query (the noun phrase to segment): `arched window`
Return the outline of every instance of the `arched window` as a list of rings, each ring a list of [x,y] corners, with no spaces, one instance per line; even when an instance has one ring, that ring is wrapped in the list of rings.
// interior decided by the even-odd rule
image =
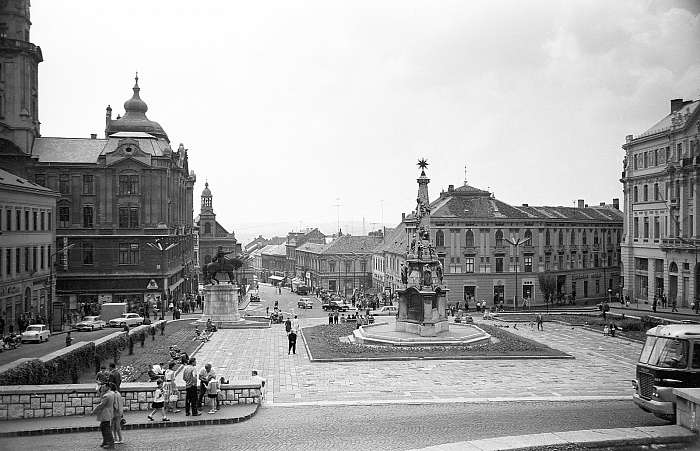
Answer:
[[[474,235],[472,231],[471,230],[467,230],[466,235],[466,247],[474,247]]]
[[[575,245],[575,229],[572,229],[570,235],[570,245]]]
[[[525,244],[531,246],[533,245],[532,240],[532,234],[530,230],[529,229],[525,231],[524,236]]]
[[[550,246],[551,244],[550,230],[548,228],[545,233],[545,245]]]
[[[503,247],[503,233],[501,230],[497,230],[495,234],[496,247]]]
[[[204,234],[208,235],[211,234],[211,224],[209,223],[205,223],[204,230]]]
[[[442,230],[438,230],[436,233],[435,242],[436,240],[436,246],[439,247],[444,247],[444,233]]]
[[[587,233],[584,229],[582,232],[582,245],[587,245]]]
[[[634,202],[638,202],[638,187],[636,186],[634,186],[633,191],[633,200]]]
[[[564,236],[564,231],[562,230],[560,230],[558,235],[558,243],[561,248],[563,246]]]
[[[619,230],[617,233],[617,244],[619,245],[621,242],[621,233]]]
[[[669,267],[669,272],[673,273],[677,273],[678,272],[678,268],[676,263],[674,262],[672,262]]]

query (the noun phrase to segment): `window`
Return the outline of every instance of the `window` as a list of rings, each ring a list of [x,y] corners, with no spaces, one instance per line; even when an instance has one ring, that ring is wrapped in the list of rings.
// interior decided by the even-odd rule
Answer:
[[[474,247],[474,235],[472,231],[471,230],[467,230],[466,235],[466,247]]]
[[[633,202],[638,202],[638,187],[636,186],[634,186],[633,191]]]
[[[139,209],[135,207],[119,207],[119,228],[131,228],[131,229],[139,227]]]
[[[665,161],[670,161],[670,146],[667,146],[665,149]]]
[[[6,211],[5,230],[7,231],[11,231],[12,229],[12,213],[11,209],[7,209]]]
[[[563,230],[560,230],[558,235],[558,244],[561,248],[563,245],[564,238],[564,234]]]
[[[94,249],[92,243],[82,243],[82,265],[94,265]],[[121,246],[120,248],[120,254],[121,252]],[[121,254],[120,257],[121,259]]]
[[[570,233],[570,245],[573,246],[576,244],[575,239],[575,231],[573,228]]]
[[[38,185],[46,187],[46,175],[42,173],[43,174],[35,174],[35,183]]]
[[[45,250],[44,246],[41,246],[40,251],[40,267],[42,270],[45,269]]]
[[[443,247],[444,245],[444,233],[442,230],[438,230],[436,233],[436,246],[439,247]]]
[[[638,238],[639,236],[639,219],[640,218],[636,217],[634,219],[634,229],[633,234],[634,232],[634,238]]]
[[[348,273],[352,272],[352,262],[350,261],[346,261],[345,264],[345,272]]]
[[[526,230],[524,234],[524,245],[528,246],[532,246],[533,245],[532,240],[532,234],[530,230]]]
[[[545,245],[550,246],[551,244],[550,230],[548,228],[545,233]]]
[[[15,230],[18,231],[22,230],[21,213],[21,211],[19,210],[15,210],[15,220],[16,218],[15,225]]]
[[[659,149],[655,149],[654,151],[653,158],[653,165],[656,166],[659,164]]]
[[[45,219],[46,213],[42,211],[40,216],[41,220],[40,225],[41,223],[41,230],[46,230],[46,224]]]
[[[38,270],[38,249],[35,245],[32,250],[32,271],[35,272]]]
[[[496,257],[495,258],[495,262],[496,272],[498,273],[502,273],[503,271],[503,258],[502,256],[498,256]]]
[[[649,237],[649,219],[648,217],[644,217],[643,220],[643,238],[648,239]]]
[[[654,183],[654,200],[659,200],[659,188],[658,183]]]
[[[85,206],[84,208],[83,206],[83,227],[86,228],[91,228],[94,226],[93,217],[93,207],[89,206]]]
[[[24,229],[25,231],[29,231],[30,229],[30,218],[29,211],[26,211],[25,209],[24,216],[25,216],[24,223]]]
[[[654,225],[653,223],[654,231],[654,239],[659,239],[660,235],[660,227],[659,216],[655,216],[654,219]]]
[[[648,166],[648,152],[644,152],[643,157],[643,164],[644,168],[647,168]]]
[[[15,274],[19,274],[21,271],[21,250],[20,248],[16,248],[15,253]]]
[[[600,258],[598,254],[594,254],[594,266],[595,268],[599,267],[600,262]]]
[[[366,260],[365,262],[364,260],[360,262],[360,269],[362,273],[365,273],[366,271]]]
[[[207,235],[211,234],[211,224],[209,223],[205,223],[204,230],[204,234]]]
[[[531,255],[527,255],[525,256],[524,257],[524,271],[527,272],[532,272],[533,257]]]
[[[594,246],[598,246],[599,244],[599,235],[597,229],[594,233],[593,242]]]
[[[135,243],[119,243],[119,265],[135,265],[139,263],[139,244]]]
[[[119,175],[119,195],[134,195],[139,194],[139,175]]]
[[[59,222],[58,227],[62,228],[66,228],[69,226],[70,218],[70,211],[69,207],[65,206],[60,206],[62,207],[58,207],[58,220]]]
[[[52,230],[52,213],[50,212],[48,212],[48,230]]]
[[[648,201],[648,185],[644,184],[646,185],[643,185],[643,199],[645,202]]]
[[[29,251],[29,247],[25,247],[24,250],[24,268],[25,272],[28,272],[29,270],[29,257],[30,253]]]
[[[634,169],[637,170],[638,168],[638,155],[634,155],[633,161],[634,163]]]
[[[70,192],[70,186],[69,175],[67,174],[60,174],[59,177],[59,192],[62,194],[69,194]]]
[[[465,269],[466,273],[473,273],[474,271],[474,258],[472,257],[466,257],[465,260]]]
[[[92,175],[83,175],[82,194],[90,195],[94,194],[94,176]]]
[[[547,271],[551,270],[551,256],[550,254],[546,254],[545,257],[544,264],[545,262],[545,271]]]
[[[587,245],[587,233],[584,229],[582,232],[582,245],[585,246]]]
[[[5,254],[6,260],[6,266],[5,264],[6,275],[11,275],[11,249],[6,249],[6,256]]]
[[[335,263],[334,261],[330,261],[329,264],[329,272],[335,272]]]
[[[495,234],[495,237],[496,247],[503,247],[503,233],[501,230],[497,230]]]
[[[459,257],[451,257],[450,272],[451,273],[462,273],[462,268],[461,264],[460,259]]]
[[[33,230],[35,231],[39,230],[38,225],[38,212],[33,212]]]

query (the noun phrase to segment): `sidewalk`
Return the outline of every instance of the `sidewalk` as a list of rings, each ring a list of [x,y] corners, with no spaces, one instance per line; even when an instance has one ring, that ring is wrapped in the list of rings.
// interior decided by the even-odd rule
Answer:
[[[657,426],[630,428],[600,429],[547,433],[516,436],[508,436],[445,444],[422,448],[425,451],[458,451],[526,450],[535,448],[562,447],[562,449],[570,449],[567,447],[577,446],[584,448],[598,449],[606,447],[623,447],[666,444],[683,445],[690,445],[697,440],[696,434],[678,425],[671,425],[667,426]]]
[[[249,419],[256,414],[260,404],[237,404],[224,406],[215,414],[207,414],[207,407],[203,408],[203,413],[198,417],[186,416],[183,408],[180,413],[170,414],[171,422],[164,422],[160,420],[160,413],[155,414],[153,423],[146,418],[150,411],[143,411],[125,412],[124,418],[128,421],[123,430],[187,426],[227,424],[238,423]],[[50,417],[16,420],[0,421],[0,437],[24,436],[82,432],[99,431],[99,424],[94,416],[76,416]]]

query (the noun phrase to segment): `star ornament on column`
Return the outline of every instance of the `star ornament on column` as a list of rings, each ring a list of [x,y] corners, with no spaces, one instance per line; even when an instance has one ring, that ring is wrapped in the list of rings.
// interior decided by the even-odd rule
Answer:
[[[420,158],[417,164],[417,165],[420,169],[421,167],[421,175],[425,175],[425,170],[429,164],[425,158]]]

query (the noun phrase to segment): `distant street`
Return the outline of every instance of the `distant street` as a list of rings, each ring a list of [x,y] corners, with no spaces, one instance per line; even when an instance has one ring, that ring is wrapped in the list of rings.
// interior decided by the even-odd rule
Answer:
[[[265,314],[267,306],[271,314],[273,310],[275,301],[279,301],[279,307],[285,316],[296,314],[301,318],[314,318],[327,317],[328,313],[323,311],[321,305],[321,300],[312,295],[302,296],[291,292],[289,288],[282,288],[282,295],[278,294],[276,288],[265,284],[261,284],[259,289],[261,302],[251,302],[247,310],[248,313]],[[297,303],[301,297],[307,297],[313,301],[314,305],[312,309],[302,309],[298,308]]]
[[[234,425],[146,430],[125,431],[125,444],[117,448],[123,450],[144,449],[175,450],[182,449],[217,450],[240,449],[265,450],[324,450],[328,449],[401,450],[423,447],[438,444],[502,436],[584,429],[647,426],[668,424],[636,408],[631,401],[607,402],[550,403],[530,402],[512,403],[412,405],[317,407],[308,406],[288,407],[264,407],[250,420]],[[0,449],[7,450],[95,449],[99,443],[99,432],[3,439]]]

